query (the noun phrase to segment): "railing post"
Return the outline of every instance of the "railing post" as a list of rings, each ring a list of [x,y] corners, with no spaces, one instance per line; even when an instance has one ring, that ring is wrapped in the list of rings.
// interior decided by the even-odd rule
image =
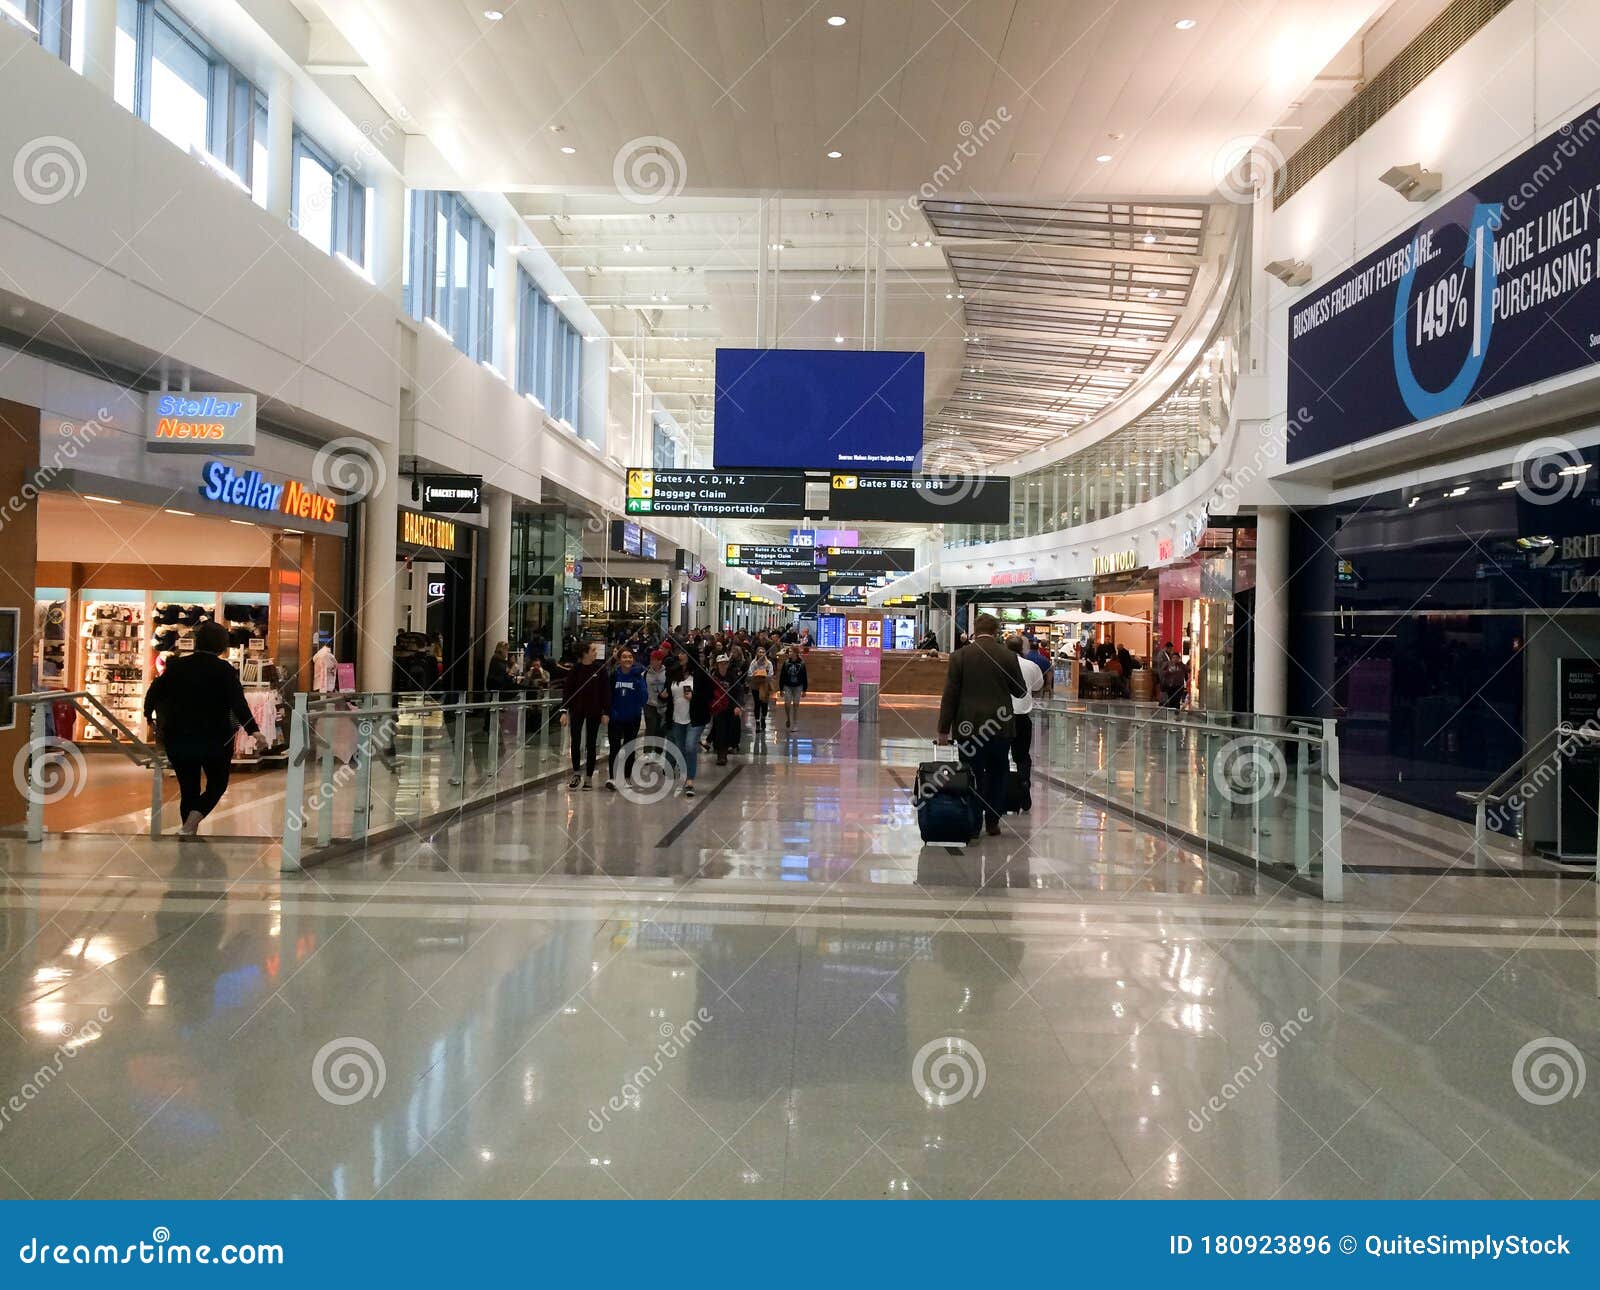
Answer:
[[[1487,798],[1480,795],[1475,803],[1474,824],[1474,865],[1477,870],[1485,870],[1488,866],[1487,837]]]
[[[502,709],[500,697],[497,693],[492,700],[488,711],[487,776],[489,785],[497,785],[500,767],[501,713]]]
[[[163,786],[164,760],[159,749],[153,749],[150,762],[151,774],[151,798],[149,828],[149,837],[157,840],[162,836]]]
[[[370,822],[371,766],[375,751],[376,728],[371,714],[368,710],[357,720],[356,757],[357,777],[352,812],[352,839],[358,841],[365,840]],[[360,702],[363,709],[369,709],[377,705],[377,696],[368,696]]]
[[[307,695],[303,692],[295,695],[290,715],[290,732],[286,776],[285,815],[280,864],[280,872],[298,872],[302,871],[301,854],[305,799],[305,766],[308,726]]]
[[[46,711],[43,703],[35,701],[30,706],[30,740],[26,821],[26,840],[31,843],[41,843],[43,835],[45,793],[41,771],[41,755],[46,747]]]
[[[467,770],[468,736],[467,713],[465,708],[461,707],[455,712],[453,722],[454,735],[452,752],[453,758],[453,767],[449,782],[451,786],[461,786],[465,784]],[[466,793],[463,787],[462,798],[465,801]],[[448,723],[451,718],[444,718]]]
[[[318,847],[327,847],[332,841],[334,753],[329,730],[325,728],[320,744],[320,770],[318,791],[319,799],[318,824]]]
[[[1166,718],[1165,748],[1166,754],[1166,803],[1170,806],[1178,804],[1179,799],[1177,789],[1177,728],[1171,710],[1168,708]]]
[[[1142,797],[1144,778],[1143,758],[1144,752],[1144,732],[1142,720],[1135,717],[1132,734],[1133,769],[1132,774],[1132,798],[1135,802]]]
[[[526,732],[529,700],[523,695],[516,700],[515,727],[516,775],[519,782],[526,777]]]
[[[1333,719],[1324,719],[1322,732],[1324,753],[1322,804],[1323,824],[1323,899],[1330,902],[1342,902],[1342,846],[1341,785],[1336,724]]]
[[[1304,738],[1296,736],[1296,776],[1294,838],[1294,861],[1297,872],[1307,874],[1310,868],[1310,820],[1309,745]]]

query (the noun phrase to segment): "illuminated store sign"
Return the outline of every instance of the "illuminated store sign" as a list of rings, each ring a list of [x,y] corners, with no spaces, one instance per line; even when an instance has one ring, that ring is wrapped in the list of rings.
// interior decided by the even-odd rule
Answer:
[[[406,544],[429,548],[440,552],[453,553],[460,549],[461,535],[459,526],[455,522],[432,515],[427,515],[403,509],[400,513],[400,540]]]
[[[259,470],[240,472],[222,461],[210,461],[203,468],[200,495],[208,501],[259,511],[277,513],[286,518],[333,523],[338,506],[332,498],[313,492],[297,481],[275,483],[268,481]]]
[[[151,392],[146,399],[146,447],[149,452],[198,452],[227,455],[251,455],[255,450],[257,404],[255,395],[245,393],[205,394],[189,392]]]
[[[1138,567],[1137,551],[1127,550],[1094,557],[1093,568],[1095,575],[1106,575],[1130,571]]]

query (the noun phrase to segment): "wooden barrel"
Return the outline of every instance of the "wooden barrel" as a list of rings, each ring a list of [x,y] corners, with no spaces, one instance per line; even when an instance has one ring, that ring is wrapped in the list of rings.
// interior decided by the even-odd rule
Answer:
[[[1130,679],[1130,697],[1135,702],[1154,702],[1156,698],[1155,689],[1155,678],[1153,670],[1149,668],[1138,668],[1132,672]]]

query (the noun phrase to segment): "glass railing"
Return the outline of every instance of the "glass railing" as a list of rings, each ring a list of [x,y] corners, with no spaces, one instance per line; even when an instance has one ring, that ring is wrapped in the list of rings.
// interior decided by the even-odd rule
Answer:
[[[1142,824],[1162,830],[1204,852],[1216,854],[1333,901],[1342,900],[1341,800],[1338,743],[1334,722],[1287,719],[1256,714],[1190,713],[1145,705],[1054,700],[1041,704],[1042,748],[1034,755],[1070,788],[1134,816]]]
[[[283,815],[281,868],[296,871],[319,851],[350,842],[371,842],[421,828],[450,814],[524,788],[558,771],[564,762],[557,699],[513,695],[436,698],[421,694],[362,694],[318,700],[298,695],[289,714],[289,751]]]
[[[1012,511],[1009,523],[981,525],[948,525],[944,545],[956,548],[1034,536],[1068,529],[1114,516],[1170,491],[1200,468],[1224,440],[1229,425],[1248,316],[1242,273],[1231,288],[1212,342],[1173,389],[1157,405],[1121,429],[1080,452],[1012,479]]]

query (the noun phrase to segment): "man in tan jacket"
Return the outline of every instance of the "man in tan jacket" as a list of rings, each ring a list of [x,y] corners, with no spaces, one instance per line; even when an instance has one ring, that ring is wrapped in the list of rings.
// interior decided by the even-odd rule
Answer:
[[[1028,694],[1017,656],[997,639],[998,620],[990,614],[978,615],[971,642],[951,654],[939,712],[937,743],[948,744],[953,733],[962,762],[971,770],[976,791],[984,810],[987,833],[1000,834],[1000,817],[1005,807],[1014,701]]]

